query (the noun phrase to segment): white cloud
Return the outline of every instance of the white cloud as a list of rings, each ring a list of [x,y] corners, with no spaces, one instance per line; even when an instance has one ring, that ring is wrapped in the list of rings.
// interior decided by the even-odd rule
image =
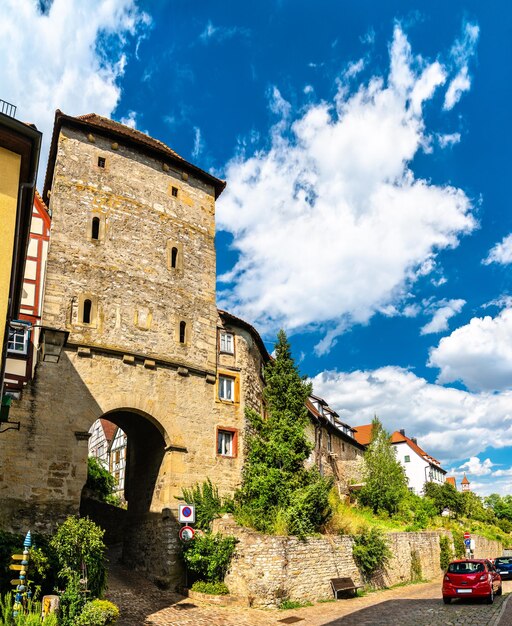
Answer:
[[[495,464],[491,462],[490,458],[485,459],[483,462],[476,456],[472,456],[466,462],[459,466],[459,470],[462,470],[462,472],[468,473],[474,476],[483,476],[491,474],[492,468]]]
[[[409,436],[417,437],[419,445],[428,453],[442,461],[446,468],[456,460],[478,455],[488,447],[502,448],[512,445],[512,391],[507,391],[497,394],[484,392],[475,393],[430,383],[403,368],[389,366],[370,371],[356,371],[349,373],[333,371],[323,371],[312,379],[314,392],[325,399],[340,415],[342,419],[353,426],[370,423],[376,413],[388,431],[404,429]]]
[[[251,34],[248,29],[240,27],[232,27],[214,26],[210,19],[199,36],[202,43],[206,44],[212,41],[221,42],[238,36],[247,37]]]
[[[142,36],[150,23],[149,16],[138,10],[133,0],[92,0],[85,2],[78,0],[56,0],[46,5],[44,15],[38,8],[39,3],[31,0],[5,0],[2,4],[2,18],[0,22],[0,75],[1,97],[18,106],[17,117],[22,120],[34,122],[43,133],[43,148],[41,156],[40,179],[44,178],[44,167],[52,130],[55,110],[59,108],[72,116],[92,112],[110,117],[118,104],[121,93],[119,82],[127,62],[126,50],[130,39]]]
[[[194,126],[194,144],[192,152],[192,157],[195,159],[199,157],[204,148],[204,144],[200,128]]]
[[[219,295],[221,304],[257,325],[264,332],[273,332],[280,326],[289,330],[317,329],[325,333],[316,351],[327,352],[338,335],[355,324],[365,323],[378,311],[386,311],[391,304],[398,309],[427,262],[433,268],[436,254],[444,248],[457,246],[460,236],[475,229],[471,202],[461,189],[416,178],[410,166],[417,152],[431,148],[422,110],[449,72],[437,61],[430,63],[414,55],[402,30],[397,25],[390,49],[390,69],[388,77],[375,76],[355,90],[340,81],[334,103],[318,102],[297,117],[275,88],[270,105],[281,117],[272,130],[270,148],[247,156],[243,150],[226,166],[227,189],[218,201],[218,227],[234,234],[234,248],[240,253],[236,266],[220,278],[228,285]]]
[[[512,234],[509,234],[499,243],[494,246],[489,252],[488,256],[481,262],[486,265],[493,263],[505,265],[512,263]]]
[[[451,82],[446,93],[443,108],[446,110],[451,110],[460,99],[463,93],[470,89],[471,83],[468,73],[468,68],[464,67]]]
[[[442,300],[429,307],[434,309],[433,317],[429,323],[422,327],[420,332],[422,335],[441,332],[448,329],[448,320],[461,311],[466,301],[461,299],[454,299],[450,300]]]
[[[460,381],[469,389],[490,391],[497,390],[512,389],[512,308],[505,308],[496,317],[486,316],[482,318],[472,318],[468,324],[456,329],[448,336],[441,339],[437,347],[430,350],[429,366],[439,368],[438,382],[445,383]]]
[[[479,36],[479,28],[476,24],[465,23],[462,38],[456,41],[452,47],[450,54],[454,65],[458,70],[457,74],[449,84],[446,92],[443,106],[444,110],[451,110],[460,99],[463,93],[469,90],[471,86],[471,81],[468,66],[469,61],[476,51],[476,47]]]
[[[134,111],[129,111],[127,116],[120,119],[120,122],[131,128],[135,129],[137,126],[137,113]]]
[[[461,138],[460,133],[452,133],[450,134],[438,134],[437,137],[438,142],[441,148],[452,146],[460,142]]]

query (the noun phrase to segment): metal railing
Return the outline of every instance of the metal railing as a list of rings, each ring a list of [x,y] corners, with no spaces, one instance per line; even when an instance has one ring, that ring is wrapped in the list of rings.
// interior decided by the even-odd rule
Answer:
[[[17,108],[16,106],[8,102],[1,99],[0,100],[0,112],[11,117],[15,117]]]

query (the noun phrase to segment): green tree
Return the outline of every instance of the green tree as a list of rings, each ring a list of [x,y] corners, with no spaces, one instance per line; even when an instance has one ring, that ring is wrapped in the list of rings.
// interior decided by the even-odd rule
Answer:
[[[440,514],[444,509],[448,509],[457,516],[462,514],[464,505],[462,494],[455,489],[451,484],[446,482],[441,485],[433,482],[427,482],[424,486],[424,491],[425,497],[430,499],[433,503],[437,513]]]
[[[486,508],[492,510],[495,516],[499,519],[503,519],[512,522],[512,496],[508,495],[503,497],[498,494],[492,494],[484,499],[484,504]]]
[[[384,511],[392,515],[397,511],[401,500],[407,496],[407,480],[404,469],[396,458],[396,452],[391,444],[390,436],[384,429],[379,419],[376,416],[372,422],[372,434],[371,441],[364,454],[364,468],[363,472],[365,484],[360,490],[358,498],[361,504],[372,508],[374,512]]]
[[[274,532],[277,523],[281,530],[301,536],[315,531],[325,522],[330,513],[328,495],[332,482],[321,477],[316,468],[308,469],[304,465],[313,447],[307,438],[305,430],[309,420],[305,403],[311,392],[311,385],[302,379],[291,355],[290,347],[285,332],[280,330],[275,349],[275,358],[269,362],[264,371],[266,385],[264,395],[267,414],[265,418],[251,409],[246,410],[246,418],[249,426],[246,441],[246,459],[243,471],[241,487],[236,495],[238,520],[264,532]]]

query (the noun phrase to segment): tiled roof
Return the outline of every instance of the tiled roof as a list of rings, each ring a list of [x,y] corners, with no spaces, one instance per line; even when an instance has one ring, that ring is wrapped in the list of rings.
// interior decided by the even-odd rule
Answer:
[[[92,113],[75,117],[67,115],[57,109],[56,112],[43,193],[43,197],[47,202],[48,192],[52,183],[57,150],[58,137],[63,124],[91,132],[97,131],[115,138],[121,143],[136,145],[138,149],[158,158],[162,158],[164,162],[173,162],[185,171],[194,175],[201,180],[213,186],[216,198],[221,194],[227,183],[219,179],[191,163],[187,161],[164,143],[141,132],[108,118]]]
[[[224,310],[218,309],[218,313],[225,321],[234,325],[238,325],[248,330],[255,340],[259,348],[262,355],[266,361],[270,360],[271,358],[265,346],[261,337],[255,328],[250,324],[244,320]]]
[[[467,478],[465,472],[462,481],[461,479],[461,484],[470,484],[470,482]]]
[[[452,476],[447,476],[445,482],[451,484],[455,489],[456,487],[456,478]]]
[[[117,425],[103,418],[100,418],[100,420],[107,442],[111,442],[114,436],[117,429]]]
[[[395,444],[398,443],[406,443],[413,451],[430,464],[436,465],[440,469],[442,469],[438,460],[428,454],[415,442],[410,438],[396,430],[391,436],[391,442]],[[354,435],[357,441],[363,445],[368,445],[371,440],[372,424],[365,425],[354,427],[356,431]]]

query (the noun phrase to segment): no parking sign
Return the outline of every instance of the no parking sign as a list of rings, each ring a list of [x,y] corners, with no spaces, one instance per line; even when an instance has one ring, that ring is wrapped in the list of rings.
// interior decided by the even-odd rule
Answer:
[[[180,523],[184,523],[186,524],[195,522],[195,506],[187,504],[179,504],[179,514],[178,519]]]

